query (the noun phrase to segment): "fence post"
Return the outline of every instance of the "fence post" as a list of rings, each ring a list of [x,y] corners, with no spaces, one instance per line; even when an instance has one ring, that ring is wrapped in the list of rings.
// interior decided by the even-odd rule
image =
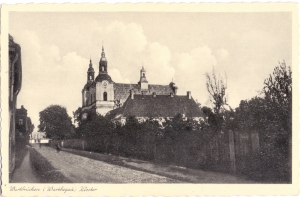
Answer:
[[[252,131],[251,134],[252,149],[252,153],[255,155],[259,153],[260,152],[259,137],[258,132],[256,131]]]
[[[233,171],[235,175],[236,172],[236,167],[235,152],[235,148],[233,131],[231,130],[229,130],[229,144],[230,160],[230,166],[232,173]]]
[[[84,152],[85,148],[85,142],[86,141],[82,140],[82,149]]]

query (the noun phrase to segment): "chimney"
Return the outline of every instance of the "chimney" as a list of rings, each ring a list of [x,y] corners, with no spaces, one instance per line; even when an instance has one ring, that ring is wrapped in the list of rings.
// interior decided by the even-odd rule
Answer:
[[[178,87],[176,86],[175,85],[173,89],[175,96],[177,93]]]
[[[170,97],[174,97],[174,93],[172,91],[170,94]]]
[[[156,92],[153,92],[153,97],[156,97]]]
[[[188,100],[189,99],[191,99],[191,91],[187,91]]]
[[[130,90],[130,93],[131,99],[134,99],[134,91],[132,90]]]

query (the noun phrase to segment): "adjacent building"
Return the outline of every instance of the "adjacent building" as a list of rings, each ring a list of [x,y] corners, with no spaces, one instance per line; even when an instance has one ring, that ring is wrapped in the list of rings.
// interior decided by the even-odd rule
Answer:
[[[19,138],[28,139],[30,135],[33,130],[33,125],[31,120],[30,117],[27,116],[27,108],[26,110],[22,104],[20,109],[16,109],[15,120],[15,125],[16,123],[15,129],[16,127],[15,134],[17,138]]]
[[[148,119],[152,118],[160,122],[164,122],[166,118],[171,119],[180,113],[184,118],[191,118],[197,121],[200,121],[200,119],[203,119],[203,113],[197,104],[193,99],[189,90],[186,95],[174,95],[172,92],[168,95],[156,95],[155,91],[152,95],[141,95],[135,94],[132,90],[130,95],[122,107],[113,110],[108,112],[107,116],[111,119],[116,120],[125,125],[126,118],[132,116],[136,117],[139,122],[142,122]]]
[[[19,44],[15,43],[13,38],[10,34],[9,37],[9,52],[8,50],[9,56],[9,109],[9,118],[10,122],[9,129],[9,175],[10,179],[13,171],[14,171],[15,165],[15,119],[16,109],[17,97],[21,89],[22,81],[22,71],[21,52],[21,48]]]

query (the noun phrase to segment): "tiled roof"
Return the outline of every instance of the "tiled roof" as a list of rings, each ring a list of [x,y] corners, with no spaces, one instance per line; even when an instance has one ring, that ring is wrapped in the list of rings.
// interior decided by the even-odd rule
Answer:
[[[119,99],[123,101],[127,99],[130,94],[130,90],[137,90],[138,88],[138,84],[126,84],[118,83],[114,83],[114,94],[115,100],[119,100]]]
[[[129,97],[130,93],[130,90],[133,90],[135,94],[142,94],[141,90],[140,89],[139,84],[130,84],[114,83],[114,96],[116,100],[121,99],[119,100],[124,101]],[[172,88],[168,85],[150,85],[149,83],[148,87],[148,91],[144,91],[143,93],[147,95],[152,95],[153,91],[154,92],[158,95],[168,95],[173,92]]]
[[[203,117],[203,113],[193,99],[193,98],[189,99],[188,96],[179,96],[175,95],[172,97],[169,95],[157,95],[154,97],[151,95],[134,95],[134,99],[128,98],[122,107],[111,111],[108,116],[111,118],[122,117],[134,116],[139,117],[174,117],[179,113],[183,114],[187,117]]]

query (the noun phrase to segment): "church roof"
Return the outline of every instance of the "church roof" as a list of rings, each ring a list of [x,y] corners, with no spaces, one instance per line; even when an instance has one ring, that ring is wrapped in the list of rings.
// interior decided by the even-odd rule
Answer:
[[[110,83],[112,83],[113,82],[110,76],[106,73],[101,73],[96,77],[95,82],[101,82],[105,80],[106,80]]]
[[[133,90],[135,94],[142,94],[139,84],[129,84],[115,83],[114,86],[114,91],[115,89],[114,96],[116,100],[126,100],[130,94],[130,90]],[[172,88],[168,85],[153,85],[149,84],[148,86],[148,90],[146,92],[142,92],[147,95],[152,95],[153,91],[154,92],[158,95],[168,95],[173,92]]]
[[[128,98],[122,107],[116,109],[109,112],[108,117],[112,118],[133,116],[138,117],[175,117],[179,113],[183,114],[187,117],[203,117],[203,113],[193,99],[193,98],[189,99],[188,96],[179,96],[175,95],[172,97],[169,95],[157,95],[154,98],[153,95],[134,95],[134,99]]]
[[[89,67],[88,70],[88,72],[94,72],[94,68],[93,67]]]
[[[95,82],[91,80],[89,80],[84,87],[84,89],[88,89],[89,88],[95,84]]]
[[[144,78],[141,78],[140,82],[143,83],[148,83],[147,79],[143,77]]]

